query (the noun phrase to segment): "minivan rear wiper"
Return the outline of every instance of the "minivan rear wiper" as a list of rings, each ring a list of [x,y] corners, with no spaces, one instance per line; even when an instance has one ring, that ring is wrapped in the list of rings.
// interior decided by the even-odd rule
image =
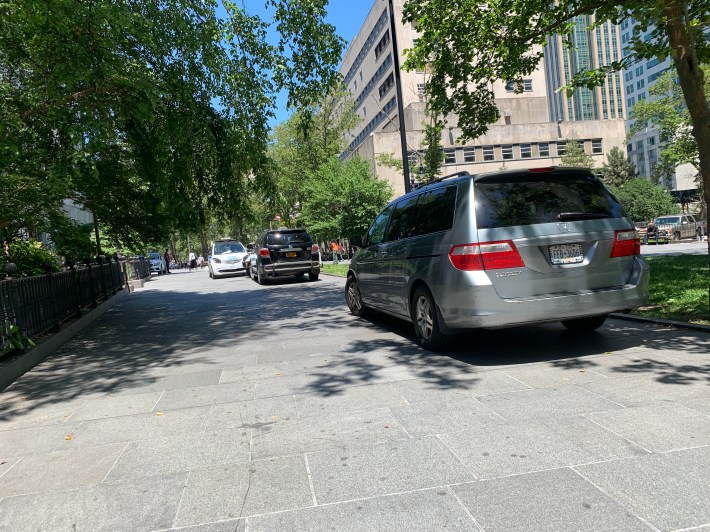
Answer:
[[[564,212],[558,214],[557,218],[561,221],[596,219],[608,218],[611,217],[607,214],[586,212],[585,212]]]

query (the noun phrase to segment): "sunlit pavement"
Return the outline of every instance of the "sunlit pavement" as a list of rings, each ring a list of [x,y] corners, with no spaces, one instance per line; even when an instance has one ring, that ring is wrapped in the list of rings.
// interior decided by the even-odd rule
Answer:
[[[559,324],[470,334],[460,337],[450,352],[434,354],[420,350],[414,343],[410,325],[380,315],[363,320],[350,316],[343,302],[343,279],[324,276],[317,282],[285,280],[261,287],[246,277],[211,280],[205,270],[160,276],[123,300],[54,355],[2,393],[0,421],[0,530],[160,530],[190,526],[192,531],[404,530],[678,530],[710,525],[710,334],[611,320],[598,332],[583,337],[568,333]]]

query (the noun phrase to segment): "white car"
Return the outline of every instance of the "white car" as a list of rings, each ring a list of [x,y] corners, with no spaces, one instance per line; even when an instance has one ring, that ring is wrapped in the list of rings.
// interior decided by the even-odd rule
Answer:
[[[150,261],[151,273],[156,273],[160,275],[167,273],[167,269],[165,261],[163,257],[159,253],[155,252],[150,252],[146,254],[146,258]]]
[[[242,243],[238,241],[230,239],[223,239],[214,242],[209,260],[208,266],[210,278],[216,278],[221,276],[241,273],[245,272],[245,268],[243,264],[243,259],[248,253]]]

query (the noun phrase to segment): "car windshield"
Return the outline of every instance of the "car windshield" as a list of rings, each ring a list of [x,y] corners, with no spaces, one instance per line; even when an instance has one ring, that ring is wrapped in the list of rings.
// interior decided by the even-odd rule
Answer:
[[[245,249],[243,245],[238,242],[217,242],[214,246],[214,255],[218,255],[230,253],[244,253]]]
[[[623,217],[621,205],[603,186],[596,178],[588,175],[562,175],[564,176],[527,177],[523,179],[516,177],[504,178],[481,181],[476,183],[476,219],[479,228],[491,228],[557,222],[561,220],[575,220]]]
[[[160,255],[157,253],[148,253],[148,255],[147,255],[150,260],[158,260],[160,259]]]
[[[305,231],[296,231],[292,232],[287,232],[267,233],[266,240],[267,245],[281,245],[295,243],[306,243],[311,241],[309,234]]]
[[[676,224],[680,223],[680,217],[661,217],[663,218],[658,218],[655,220],[655,224]]]

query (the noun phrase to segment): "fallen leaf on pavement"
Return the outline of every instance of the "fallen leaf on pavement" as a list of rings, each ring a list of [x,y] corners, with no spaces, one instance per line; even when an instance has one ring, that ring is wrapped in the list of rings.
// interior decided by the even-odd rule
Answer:
[[[164,415],[162,411],[157,411],[156,414],[156,416],[162,416]]]

